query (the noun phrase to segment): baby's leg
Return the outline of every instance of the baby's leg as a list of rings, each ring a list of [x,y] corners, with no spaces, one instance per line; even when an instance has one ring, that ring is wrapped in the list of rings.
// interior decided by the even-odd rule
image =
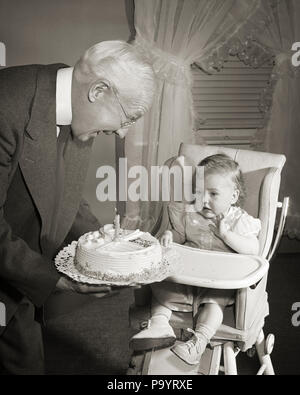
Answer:
[[[171,346],[176,342],[176,337],[172,327],[170,326],[169,321],[172,314],[172,310],[168,307],[159,302],[153,294],[152,298],[151,309],[151,317],[148,324],[147,328],[141,331],[132,337],[130,341],[130,346],[133,350],[137,351],[141,351],[148,350],[155,348],[162,348]],[[167,299],[168,293],[166,289],[166,294],[164,299],[168,300]]]
[[[156,323],[158,324],[160,323],[164,325],[168,324],[170,320],[172,314],[172,310],[165,306],[159,303],[154,296],[152,296],[151,311],[151,323],[152,325]]]
[[[141,331],[132,337],[130,341],[130,347],[136,351],[140,351],[149,350],[155,348],[161,348],[168,347],[174,344],[176,340],[176,337],[172,327],[170,326],[169,321],[172,314],[172,310],[165,306],[159,303],[154,297],[152,297],[151,318],[147,328]]]
[[[215,334],[219,328],[223,321],[224,310],[226,306],[231,304],[234,302],[235,292],[234,290],[210,289],[199,289],[200,304],[203,304],[199,311],[195,328],[195,331],[199,337],[203,338],[204,342],[208,343]]]
[[[130,343],[131,348],[138,351],[147,349],[168,347],[174,344],[176,340],[176,337],[172,327],[170,326],[169,321],[174,310],[183,311],[189,307],[192,312],[193,294],[191,288],[184,285],[166,282],[152,284],[152,297],[151,318],[149,322],[148,328],[143,330],[131,338]]]
[[[157,316],[164,317],[168,322],[170,319],[173,311],[192,311],[193,297],[193,292],[192,288],[185,285],[167,282],[157,283],[151,285],[152,293],[151,320],[152,322]]]
[[[213,303],[206,303],[200,311],[197,320],[195,329],[195,333],[197,336],[200,346],[200,350],[201,354],[204,352],[207,345],[215,334],[223,321],[223,314],[225,306],[220,305]]]
[[[204,326],[210,328],[210,335],[208,341],[212,338],[222,323],[223,321],[223,315],[225,306],[214,303],[205,303],[200,310],[197,320],[195,330],[197,333],[201,333]]]
[[[198,316],[195,329],[193,338],[187,342],[176,345],[171,349],[177,356],[189,364],[192,365],[199,364],[201,357],[205,350],[207,345],[218,329],[222,323],[223,319],[223,314],[225,306],[219,305],[215,303],[208,303],[203,306]]]

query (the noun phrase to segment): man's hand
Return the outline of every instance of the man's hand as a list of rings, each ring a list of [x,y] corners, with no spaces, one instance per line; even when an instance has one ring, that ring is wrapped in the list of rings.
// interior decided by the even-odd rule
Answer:
[[[173,235],[171,231],[167,230],[168,231],[165,231],[160,240],[161,245],[164,247],[169,247],[170,245],[173,241]]]
[[[64,277],[61,277],[57,283],[55,287],[59,290],[71,291],[83,294],[91,294],[96,297],[101,298],[105,296],[112,295],[110,294],[117,292],[112,290],[110,286],[100,285],[89,285],[75,282]]]

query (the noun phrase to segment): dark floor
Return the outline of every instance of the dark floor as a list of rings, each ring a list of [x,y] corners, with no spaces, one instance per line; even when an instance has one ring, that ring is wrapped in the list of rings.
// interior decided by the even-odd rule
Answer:
[[[59,299],[55,301],[57,305],[57,312],[51,313],[45,334],[46,367],[48,374],[72,375],[87,374],[110,374],[114,375],[125,374],[131,354],[128,345],[128,340],[132,333],[128,325],[128,308],[133,300],[133,293],[131,289],[123,289],[119,294],[109,298],[97,299],[90,297],[80,297],[80,307],[71,306],[66,313]],[[300,327],[292,326],[292,305],[296,302],[300,302],[300,254],[281,254],[271,264],[268,287],[270,310],[270,316],[266,319],[265,333],[274,333],[276,338],[274,350],[272,356],[275,373],[282,375],[300,375]],[[239,374],[254,374],[258,369],[259,365],[256,357],[250,359],[244,354],[239,354],[238,359]]]

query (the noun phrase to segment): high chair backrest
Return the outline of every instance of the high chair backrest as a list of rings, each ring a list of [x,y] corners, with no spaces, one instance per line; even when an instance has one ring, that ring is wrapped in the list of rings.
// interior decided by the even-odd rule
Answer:
[[[243,208],[251,215],[260,219],[262,223],[262,229],[259,236],[260,248],[260,255],[265,258],[269,251],[272,241],[274,229],[281,177],[281,172],[286,160],[284,155],[275,154],[215,146],[199,145],[181,144],[179,151],[179,156],[187,157],[193,165],[197,166],[201,160],[208,156],[220,153],[226,154],[239,163],[245,179],[246,193],[247,194]]]

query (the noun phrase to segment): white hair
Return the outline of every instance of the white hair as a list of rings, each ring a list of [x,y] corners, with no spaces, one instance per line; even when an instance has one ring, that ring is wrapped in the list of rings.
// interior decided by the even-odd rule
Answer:
[[[103,41],[89,48],[80,59],[75,66],[75,72],[79,81],[91,82],[97,78],[104,78],[111,82],[116,90],[120,99],[124,101],[126,108],[131,116],[142,116],[149,108],[152,102],[156,86],[154,74],[153,70],[149,63],[137,51],[134,46],[123,41]]]

